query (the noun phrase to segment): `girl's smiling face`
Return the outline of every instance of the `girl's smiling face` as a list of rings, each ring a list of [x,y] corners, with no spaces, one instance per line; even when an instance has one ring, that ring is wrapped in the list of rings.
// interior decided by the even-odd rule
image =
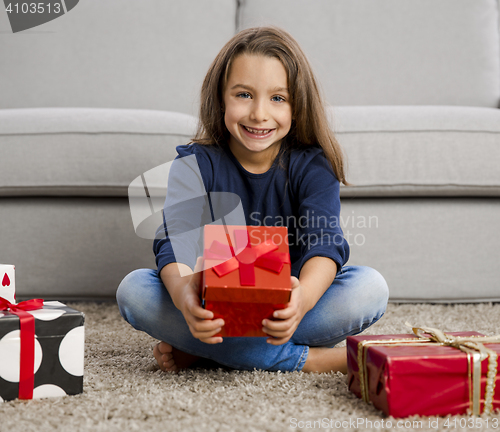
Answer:
[[[290,131],[292,119],[292,111],[288,89],[286,69],[277,58],[255,55],[241,54],[233,60],[223,95],[225,118],[225,124],[230,134],[229,147],[235,156],[243,166],[247,165],[256,167],[258,171],[266,171],[270,166],[279,149],[282,140]]]

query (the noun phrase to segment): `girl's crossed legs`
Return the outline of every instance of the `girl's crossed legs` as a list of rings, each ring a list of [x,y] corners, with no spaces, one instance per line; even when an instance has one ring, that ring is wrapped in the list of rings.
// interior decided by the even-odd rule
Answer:
[[[283,345],[275,346],[267,343],[265,337],[243,337],[224,338],[223,342],[218,344],[207,344],[193,337],[181,312],[175,307],[167,290],[158,275],[156,270],[144,269],[135,270],[125,277],[118,288],[117,295],[118,306],[122,315],[134,328],[145,332],[158,340],[166,342],[182,352],[213,360],[220,364],[236,369],[245,370],[259,369],[273,371],[301,371],[309,354],[309,347],[333,347],[347,337],[361,332],[380,319],[385,311],[388,299],[388,289],[385,279],[373,268],[362,266],[346,266],[337,274],[333,283],[313,308],[304,317],[291,339]]]

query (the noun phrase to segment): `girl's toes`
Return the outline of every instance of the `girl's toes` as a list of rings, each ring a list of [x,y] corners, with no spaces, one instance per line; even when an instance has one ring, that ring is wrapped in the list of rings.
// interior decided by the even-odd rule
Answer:
[[[167,369],[168,369],[172,368],[175,364],[175,362],[173,358],[171,359],[163,362],[163,367]]]
[[[173,354],[171,353],[166,353],[168,354],[163,354],[161,355],[161,359],[163,362],[167,362],[173,359]]]
[[[153,354],[154,356],[157,360],[158,362],[161,358],[162,354],[159,349],[159,344],[156,344],[153,349]]]
[[[162,341],[157,344],[158,348],[158,349],[162,354],[171,353],[172,353],[173,349],[173,347],[169,344],[165,342]]]
[[[164,371],[169,372],[178,372],[178,368],[177,365],[173,364],[173,365],[168,367],[164,367]]]

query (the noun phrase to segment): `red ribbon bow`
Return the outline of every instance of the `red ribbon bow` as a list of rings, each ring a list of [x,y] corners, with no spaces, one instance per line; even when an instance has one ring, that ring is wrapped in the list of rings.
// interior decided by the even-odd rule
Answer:
[[[221,277],[239,268],[240,284],[243,286],[255,286],[255,266],[262,268],[267,269],[279,274],[282,269],[284,264],[290,263],[290,258],[288,253],[283,253],[273,252],[279,248],[273,241],[269,239],[256,246],[252,246],[250,242],[249,234],[247,230],[235,230],[234,234],[237,250],[242,249],[236,256],[232,246],[220,243],[216,240],[213,241],[209,249],[205,251],[205,259],[226,260],[225,262],[213,267],[216,274]]]
[[[20,366],[19,389],[19,399],[32,399],[34,386],[34,365],[35,343],[35,318],[26,311],[36,310],[43,308],[43,299],[34,299],[21,302],[17,304],[13,304],[4,298],[0,297],[0,310],[8,310],[19,317],[20,321]]]

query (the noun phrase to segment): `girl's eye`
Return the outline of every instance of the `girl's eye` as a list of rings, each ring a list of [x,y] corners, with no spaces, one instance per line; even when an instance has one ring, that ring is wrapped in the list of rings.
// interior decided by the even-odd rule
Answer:
[[[282,96],[276,95],[277,96],[273,96],[272,100],[276,102],[285,102],[285,100]]]
[[[245,98],[250,97],[250,94],[245,92],[246,93],[241,93],[237,94],[237,97]]]

